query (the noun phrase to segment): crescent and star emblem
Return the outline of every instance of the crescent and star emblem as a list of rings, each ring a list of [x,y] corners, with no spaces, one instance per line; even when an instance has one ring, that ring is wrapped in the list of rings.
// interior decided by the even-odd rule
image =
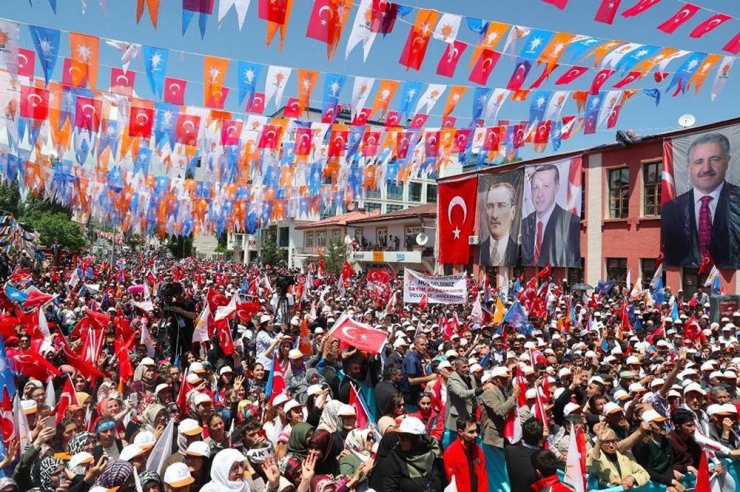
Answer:
[[[456,195],[458,196],[453,197],[448,206],[448,222],[452,225],[452,213],[455,207],[458,206],[462,209],[463,213],[463,217],[462,222],[465,223],[467,218],[467,206],[465,202],[460,195]],[[456,224],[452,232],[453,232],[454,239],[460,239],[460,234],[461,232],[458,225]]]

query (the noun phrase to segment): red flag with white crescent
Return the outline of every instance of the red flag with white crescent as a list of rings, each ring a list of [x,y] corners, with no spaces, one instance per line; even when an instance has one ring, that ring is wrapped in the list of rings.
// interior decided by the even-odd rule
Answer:
[[[171,104],[180,105],[184,105],[184,97],[187,84],[186,80],[166,77],[165,80],[164,101]]]
[[[740,51],[740,31],[723,47],[723,50],[731,53],[737,55]]]
[[[601,0],[601,3],[598,9],[594,21],[600,22],[608,24],[612,24],[620,5],[621,0]]]
[[[68,374],[55,410],[56,414],[56,423],[59,424],[63,419],[67,410],[71,406],[77,406],[79,405],[71,379]]]
[[[701,8],[698,6],[687,3],[682,5],[680,10],[670,18],[658,26],[658,29],[669,34],[671,34],[678,28],[694,16]]]
[[[568,69],[563,75],[559,77],[555,83],[557,85],[561,85],[566,84],[572,82],[581,76],[587,71],[588,71],[588,67],[574,66]]]
[[[655,5],[662,0],[639,0],[636,4],[622,12],[622,17],[630,17],[638,15],[642,13]]]
[[[473,233],[476,218],[477,178],[473,177],[469,179],[462,179],[457,181],[442,183],[439,186],[438,216],[440,245],[439,252],[439,261],[444,264],[467,264],[470,256],[469,238]]]
[[[328,335],[336,338],[363,351],[374,353],[379,353],[385,345],[388,336],[385,331],[377,330],[371,326],[351,319],[346,315],[342,315],[335,323]]]
[[[436,71],[437,74],[446,77],[453,77],[458,63],[462,55],[467,47],[467,43],[456,40],[451,43],[448,43],[446,48],[439,60]]]
[[[693,38],[699,38],[706,34],[725,22],[733,18],[730,16],[722,13],[718,13],[708,18],[697,26],[692,31],[689,36]]]

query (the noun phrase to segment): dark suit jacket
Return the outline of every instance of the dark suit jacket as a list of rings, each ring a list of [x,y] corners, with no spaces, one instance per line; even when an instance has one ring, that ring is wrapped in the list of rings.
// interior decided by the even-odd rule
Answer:
[[[701,262],[698,239],[694,202],[693,188],[664,205],[662,209],[661,224],[661,239],[664,246],[664,263],[669,266],[694,267],[699,266]],[[712,222],[712,234],[709,249],[711,257],[718,268],[740,269],[740,187],[725,182],[719,197]]]
[[[538,450],[526,447],[521,443],[514,445],[505,447],[504,450],[508,475],[511,487],[511,492],[532,492],[531,485],[538,480],[538,478],[531,462],[531,456]]]
[[[501,265],[508,266],[516,266],[519,253],[519,246],[510,236],[508,242]],[[479,249],[479,257],[481,265],[498,266],[491,263],[492,259],[490,257],[490,250],[491,238],[490,237],[481,243]]]
[[[540,257],[537,266],[544,266],[548,264],[561,267],[580,267],[580,218],[565,210],[556,204],[543,232],[543,239]],[[522,222],[522,264],[527,265],[534,265],[534,251],[537,233],[536,212],[532,212]]]

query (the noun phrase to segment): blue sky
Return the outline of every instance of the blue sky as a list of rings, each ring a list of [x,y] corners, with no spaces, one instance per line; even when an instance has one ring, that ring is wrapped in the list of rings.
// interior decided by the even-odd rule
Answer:
[[[410,25],[406,22],[397,22],[394,32],[386,37],[379,36],[365,64],[360,46],[345,61],[344,52],[349,31],[345,31],[334,60],[327,61],[325,45],[304,37],[313,1],[296,0],[283,52],[278,53],[276,40],[270,48],[265,48],[265,22],[257,18],[258,0],[252,0],[244,27],[240,32],[233,9],[225,18],[221,30],[217,25],[215,14],[209,19],[205,39],[201,40],[196,17],[185,36],[181,36],[181,0],[161,0],[158,30],[153,30],[146,11],[140,25],[135,22],[135,0],[108,0],[105,15],[97,0],[59,0],[58,14],[53,13],[47,0],[33,0],[33,6],[26,0],[1,0],[0,17],[68,31],[74,31],[170,49],[329,72],[435,83],[475,85],[467,80],[470,50],[462,57],[453,80],[435,75],[436,64],[446,45],[432,39],[421,72],[407,71],[398,62]],[[740,2],[723,0],[701,0],[692,3],[736,17],[698,40],[689,37],[688,32],[713,13],[702,11],[670,36],[655,28],[682,7],[681,0],[664,0],[638,17],[624,18],[619,14],[612,26],[593,21],[599,0],[572,0],[563,12],[540,0],[469,0],[465,1],[407,0],[406,4],[459,14],[541,28],[682,49],[722,53],[721,48],[740,28]],[[635,96],[622,111],[617,129],[633,129],[644,136],[676,129],[680,114],[693,113],[699,125],[740,115],[740,92],[738,86],[740,66],[736,64],[722,96],[714,104],[709,99],[715,71],[707,78],[699,95],[692,92],[673,98],[664,93],[659,108],[646,96]],[[168,76],[189,80],[186,104],[201,105],[203,62],[200,56],[170,53]],[[568,151],[614,141],[615,130],[599,129],[595,135],[576,137],[563,143],[560,151]],[[100,87],[106,87],[110,66],[120,66],[120,55],[112,48],[103,46],[98,78]],[[514,57],[502,57],[489,80],[490,87],[504,87],[513,69]],[[508,102],[499,115],[499,119],[526,120],[530,111],[527,103]],[[140,58],[130,67],[137,72],[136,91],[141,97],[152,98]],[[458,127],[468,123],[472,104],[469,92],[453,114],[458,117]],[[594,72],[588,72],[568,88],[589,89]],[[475,34],[462,26],[459,39],[473,43]],[[236,88],[236,66],[232,63],[226,84]],[[297,95],[295,72],[285,93],[286,97]],[[564,70],[560,68],[542,89],[567,88],[551,84]],[[33,49],[26,26],[22,30],[22,46]],[[227,102],[227,109],[238,111],[234,89]],[[340,99],[343,103],[349,100],[352,84],[348,81]],[[320,77],[313,98],[319,104],[323,81]],[[68,40],[64,35],[60,55],[69,56]],[[60,80],[62,62],[60,58],[53,79]],[[526,82],[534,81],[541,69],[534,68]],[[571,101],[562,115],[575,113],[575,106]],[[640,88],[656,86],[650,75]],[[623,0],[620,12],[637,1]],[[432,113],[441,114],[443,104],[439,103]],[[669,64],[669,71],[678,68],[680,61]],[[87,3],[86,14],[82,14],[82,3]],[[403,20],[413,22],[414,13]],[[275,109],[271,102],[266,114]],[[41,76],[37,61],[36,74]]]

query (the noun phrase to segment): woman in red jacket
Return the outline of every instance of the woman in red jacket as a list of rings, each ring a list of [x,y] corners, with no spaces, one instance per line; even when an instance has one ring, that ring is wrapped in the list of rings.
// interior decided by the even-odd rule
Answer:
[[[418,403],[418,411],[408,415],[419,418],[424,424],[426,428],[428,436],[434,439],[441,444],[442,437],[445,429],[444,424],[444,415],[435,409],[432,403],[431,395],[424,393],[420,397]]]

